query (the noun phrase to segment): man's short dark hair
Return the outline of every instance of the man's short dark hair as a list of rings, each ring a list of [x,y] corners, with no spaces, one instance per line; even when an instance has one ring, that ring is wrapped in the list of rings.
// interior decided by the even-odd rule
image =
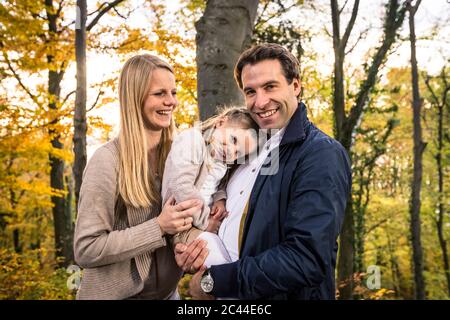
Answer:
[[[300,79],[299,65],[298,59],[288,50],[281,45],[270,43],[256,45],[248,49],[241,54],[236,64],[234,71],[234,76],[237,83],[240,88],[243,89],[242,78],[242,71],[245,65],[253,65],[264,60],[277,60],[280,62],[283,72],[288,84],[292,84],[293,79]]]

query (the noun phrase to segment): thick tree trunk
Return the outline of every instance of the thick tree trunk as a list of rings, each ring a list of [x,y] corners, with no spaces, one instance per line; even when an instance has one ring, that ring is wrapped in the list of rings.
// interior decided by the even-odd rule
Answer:
[[[87,8],[86,0],[77,0],[77,19],[75,43],[75,47],[77,72],[76,76],[77,82],[74,117],[74,134],[73,141],[74,157],[73,172],[75,183],[75,197],[76,209],[78,209],[79,194],[82,182],[82,175],[87,162],[86,139],[87,126],[86,119],[86,93],[87,89],[86,78],[86,30]]]
[[[197,88],[198,100],[201,120],[205,120],[214,114],[218,106],[244,104],[243,96],[235,82],[233,72],[235,64],[240,54],[250,45],[253,28],[257,12],[258,0],[232,0],[228,1],[216,0],[208,0],[204,14],[196,24],[197,34],[196,38],[197,52],[196,56],[198,77]]]
[[[410,209],[410,223],[413,254],[414,277],[415,283],[415,299],[422,300],[426,299],[425,290],[425,286],[423,274],[423,257],[421,241],[421,221],[420,217],[421,201],[422,167],[422,157],[426,145],[422,140],[421,115],[421,99],[419,89],[418,67],[416,57],[416,42],[414,16],[420,1],[414,6],[409,5],[409,25],[410,33],[411,55],[412,84],[413,94],[413,100],[412,104],[413,110],[413,139],[414,143],[413,158],[413,173]]]

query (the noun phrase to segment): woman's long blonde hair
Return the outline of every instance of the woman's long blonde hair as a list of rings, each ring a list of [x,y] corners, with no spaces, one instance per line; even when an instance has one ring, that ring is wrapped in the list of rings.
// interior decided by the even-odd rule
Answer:
[[[160,191],[154,177],[150,174],[148,156],[148,149],[143,114],[143,107],[146,99],[153,70],[163,68],[173,73],[173,69],[169,64],[157,57],[149,54],[142,54],[130,58],[123,67],[120,75],[119,84],[120,116],[119,149],[120,161],[118,177],[119,193],[126,204],[135,207],[147,207],[161,203]],[[161,140],[157,148],[158,166],[157,171],[162,175],[166,158],[169,152],[175,127],[172,120],[171,125],[162,131]]]

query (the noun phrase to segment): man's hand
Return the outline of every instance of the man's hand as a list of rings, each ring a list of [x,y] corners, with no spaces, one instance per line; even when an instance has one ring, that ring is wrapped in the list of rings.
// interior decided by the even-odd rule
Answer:
[[[207,242],[203,240],[197,239],[190,243],[187,247],[185,244],[179,243],[174,247],[175,254],[175,258],[178,266],[185,272],[194,273],[198,271],[203,265],[205,261],[208,254],[208,249],[206,248]]]
[[[203,265],[194,275],[191,280],[189,284],[189,292],[193,299],[198,300],[215,300],[214,296],[207,294],[202,290],[200,285],[200,281],[204,272],[206,269],[205,265],[204,267]]]
[[[216,233],[217,234],[221,224],[223,220],[224,219],[228,216],[228,212],[226,211],[226,207],[225,200],[222,199],[215,202],[214,203],[211,209],[210,213],[208,226],[205,230],[209,232]]]

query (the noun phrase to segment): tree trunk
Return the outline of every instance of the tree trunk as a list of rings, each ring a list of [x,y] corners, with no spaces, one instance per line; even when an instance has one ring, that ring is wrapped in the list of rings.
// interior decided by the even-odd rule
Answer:
[[[395,40],[397,31],[403,23],[405,8],[399,9],[399,5],[398,0],[390,0],[387,9],[384,27],[384,37],[381,45],[376,51],[373,57],[371,65],[366,71],[366,78],[362,83],[356,96],[356,101],[347,116],[345,109],[344,68],[345,50],[357,16],[359,5],[359,1],[355,0],[350,20],[349,21],[342,36],[340,32],[340,14],[341,14],[337,0],[331,0],[332,23],[333,29],[333,43],[335,58],[333,81],[333,95],[334,125],[335,137],[343,146],[348,153],[351,160],[352,156],[353,135],[364,112],[364,107],[366,104],[371,90],[376,83],[377,75],[382,63]],[[354,243],[355,239],[354,228],[354,215],[352,203],[352,194],[347,200],[347,205],[343,225],[341,230],[339,255],[338,264],[338,284],[346,283],[347,285],[340,288],[339,299],[352,299],[353,285],[352,276],[354,272]]]
[[[338,265],[338,280],[339,300],[350,300],[353,296],[353,284],[354,262],[354,240],[355,236],[354,227],[354,219],[351,196],[347,200],[347,204],[342,228],[341,230],[339,246]]]
[[[74,117],[74,130],[73,143],[74,155],[73,172],[75,183],[75,199],[76,211],[78,208],[79,194],[82,182],[82,175],[87,162],[86,139],[87,126],[86,119],[86,93],[87,89],[86,78],[86,30],[87,8],[86,0],[77,0],[77,20],[75,40],[75,45],[76,63],[77,71],[76,76],[77,82]]]
[[[71,235],[72,230],[68,230],[66,226],[70,223],[67,221],[71,217],[66,215],[65,201],[65,197],[58,195],[53,195],[51,199],[53,206],[52,210],[54,223],[56,257],[65,259],[59,263],[61,266],[65,266],[69,264],[73,261],[73,255],[72,244],[68,243],[68,239]],[[58,191],[65,191],[64,180],[64,167],[65,165],[63,160],[50,154],[49,157],[51,170],[50,175],[50,187]],[[53,148],[63,150],[63,145],[60,140],[60,135],[54,130],[50,128],[49,133],[52,137],[51,142]],[[53,103],[48,107],[52,108],[56,108]]]
[[[233,73],[235,64],[240,54],[250,45],[253,28],[257,12],[258,0],[232,0],[228,1],[214,0],[208,0],[203,15],[195,25],[197,31],[196,40],[197,48],[196,52],[197,70],[197,93],[201,120],[205,120],[215,113],[218,106],[244,104],[243,96],[235,82]]]
[[[444,151],[444,136],[445,132],[444,125],[444,119],[445,107],[448,107],[447,97],[450,90],[450,85],[447,80],[446,70],[446,66],[444,66],[439,77],[436,78],[443,83],[440,83],[442,93],[440,98],[438,96],[430,83],[431,77],[427,74],[425,78],[425,83],[431,96],[432,103],[437,109],[437,139],[436,143],[437,147],[437,151],[434,156],[436,163],[438,174],[438,187],[437,210],[437,214],[436,225],[438,238],[442,253],[443,264],[447,282],[447,288],[449,298],[450,296],[450,269],[447,248],[447,242],[445,237],[444,226],[445,205],[444,202],[444,167],[442,161],[442,154]]]
[[[426,74],[425,83],[432,98],[432,105],[437,108],[437,151],[434,157],[436,161],[436,165],[438,170],[438,187],[437,210],[437,214],[436,225],[438,238],[441,249],[445,276],[446,274],[448,296],[450,297],[450,269],[447,248],[447,242],[445,236],[444,225],[445,227],[444,218],[445,213],[444,200],[444,167],[442,161],[442,154],[444,151],[444,137],[445,133],[444,124],[444,117],[445,107],[448,107],[447,97],[450,90],[450,85],[447,80],[446,71],[446,67],[444,66],[440,75],[437,79],[442,80],[441,87],[442,93],[441,98],[436,94],[430,82],[431,77]]]
[[[70,216],[66,216],[65,201],[64,195],[53,195],[51,199],[53,206],[52,210],[54,223],[54,229],[56,257],[60,259],[58,262],[60,266],[66,266],[73,261],[73,253],[72,244],[70,241],[72,230],[68,229]],[[49,113],[53,119],[50,121],[49,134],[51,140],[51,144],[53,148],[62,150],[64,148],[59,131],[56,127],[59,120],[57,114],[61,89],[60,85],[64,74],[64,67],[59,71],[49,68],[48,75],[48,92],[50,99],[49,106]],[[60,192],[65,190],[64,181],[64,171],[65,163],[61,158],[56,157],[51,153],[49,154],[50,168],[50,185],[52,189]],[[53,4],[53,0],[46,0],[45,2],[47,9],[47,17],[50,36],[57,33],[57,16],[52,12]],[[50,53],[47,57],[47,61],[50,65],[54,63],[54,57]]]
[[[447,248],[447,244],[443,229],[444,223],[444,215],[445,211],[444,206],[444,175],[442,162],[443,144],[443,137],[444,133],[443,129],[444,109],[446,102],[446,97],[450,87],[446,87],[444,90],[442,100],[442,104],[441,106],[437,100],[438,106],[438,148],[437,153],[435,157],[438,170],[438,201],[437,205],[438,211],[438,218],[436,222],[439,241],[442,253],[444,267],[444,271],[446,276],[447,284],[448,295],[450,298],[450,268],[449,264]],[[445,69],[443,69],[442,77],[445,77]]]
[[[415,299],[422,300],[426,299],[425,290],[425,285],[423,275],[423,257],[421,241],[421,221],[420,216],[421,202],[422,166],[422,157],[426,144],[422,141],[421,114],[421,99],[419,89],[418,67],[416,57],[416,41],[414,16],[420,1],[418,1],[415,6],[411,6],[411,2],[408,3],[411,52],[411,63],[412,79],[413,99],[412,103],[413,113],[413,139],[414,143],[413,158],[413,173],[411,198],[410,207],[410,217],[411,237],[413,253],[414,278],[415,284]]]

